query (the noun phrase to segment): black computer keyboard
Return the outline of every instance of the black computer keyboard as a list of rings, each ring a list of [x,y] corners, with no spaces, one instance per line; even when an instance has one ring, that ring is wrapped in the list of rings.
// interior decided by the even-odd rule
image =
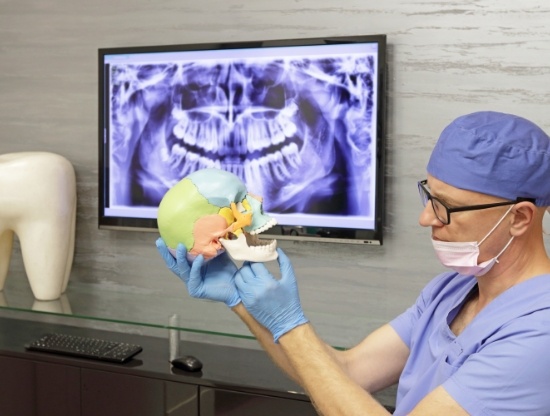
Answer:
[[[42,336],[25,347],[29,350],[54,353],[117,363],[123,363],[127,361],[137,354],[142,351],[142,347],[138,345],[89,337],[71,335],[60,333],[50,333]]]

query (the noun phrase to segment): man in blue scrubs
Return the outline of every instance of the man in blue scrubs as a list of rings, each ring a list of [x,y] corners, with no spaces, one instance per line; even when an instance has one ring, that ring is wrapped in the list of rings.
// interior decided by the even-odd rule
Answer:
[[[375,331],[356,346],[346,351],[336,351],[318,337],[302,311],[292,265],[284,253],[279,249],[280,280],[275,279],[262,263],[245,263],[239,271],[226,256],[217,256],[206,269],[200,256],[191,266],[185,259],[185,247],[179,246],[176,261],[168,252],[162,240],[157,240],[157,246],[166,263],[186,284],[191,296],[225,302],[247,325],[276,363],[306,389],[320,413],[324,415],[388,415],[387,411],[370,394],[399,381],[396,415],[550,415],[550,261],[543,242],[543,217],[550,204],[550,138],[537,126],[524,118],[496,112],[478,112],[459,117],[442,132],[427,166],[427,179],[417,183],[425,207],[420,216],[420,225],[431,228],[434,249],[442,264],[453,270],[435,277],[422,291],[415,304],[388,324]]]

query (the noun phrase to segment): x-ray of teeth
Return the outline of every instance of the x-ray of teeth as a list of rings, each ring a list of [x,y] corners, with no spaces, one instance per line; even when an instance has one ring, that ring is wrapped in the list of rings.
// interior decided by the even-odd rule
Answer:
[[[168,189],[195,170],[211,167],[223,169],[239,175],[251,192],[263,196],[266,211],[280,213],[311,213],[349,215],[369,215],[371,209],[368,184],[374,172],[373,139],[375,118],[373,104],[376,75],[376,66],[372,55],[356,54],[337,59],[320,57],[289,57],[285,59],[253,58],[205,62],[179,61],[144,65],[115,63],[110,66],[110,128],[112,205],[156,207]]]

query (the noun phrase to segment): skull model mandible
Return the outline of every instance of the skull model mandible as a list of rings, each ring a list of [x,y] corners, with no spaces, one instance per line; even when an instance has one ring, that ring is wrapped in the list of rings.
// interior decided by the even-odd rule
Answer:
[[[263,212],[262,199],[247,192],[246,186],[235,174],[222,170],[210,168],[196,171],[182,179],[165,194],[159,205],[157,220],[160,234],[173,255],[178,244],[183,243],[188,251],[189,258],[192,259],[201,254],[207,259],[211,259],[225,249],[233,259],[261,262],[277,259],[276,240],[260,240],[257,235],[277,224],[276,220]]]

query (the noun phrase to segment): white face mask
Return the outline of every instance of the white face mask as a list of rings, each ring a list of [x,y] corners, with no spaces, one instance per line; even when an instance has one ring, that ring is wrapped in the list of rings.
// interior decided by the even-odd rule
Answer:
[[[497,263],[500,256],[508,247],[514,238],[512,237],[501,251],[493,258],[478,264],[479,247],[494,231],[501,223],[514,206],[511,206],[501,219],[497,223],[479,243],[475,242],[445,242],[432,239],[432,243],[437,256],[443,265],[450,268],[463,275],[468,275],[481,276],[485,274]]]

